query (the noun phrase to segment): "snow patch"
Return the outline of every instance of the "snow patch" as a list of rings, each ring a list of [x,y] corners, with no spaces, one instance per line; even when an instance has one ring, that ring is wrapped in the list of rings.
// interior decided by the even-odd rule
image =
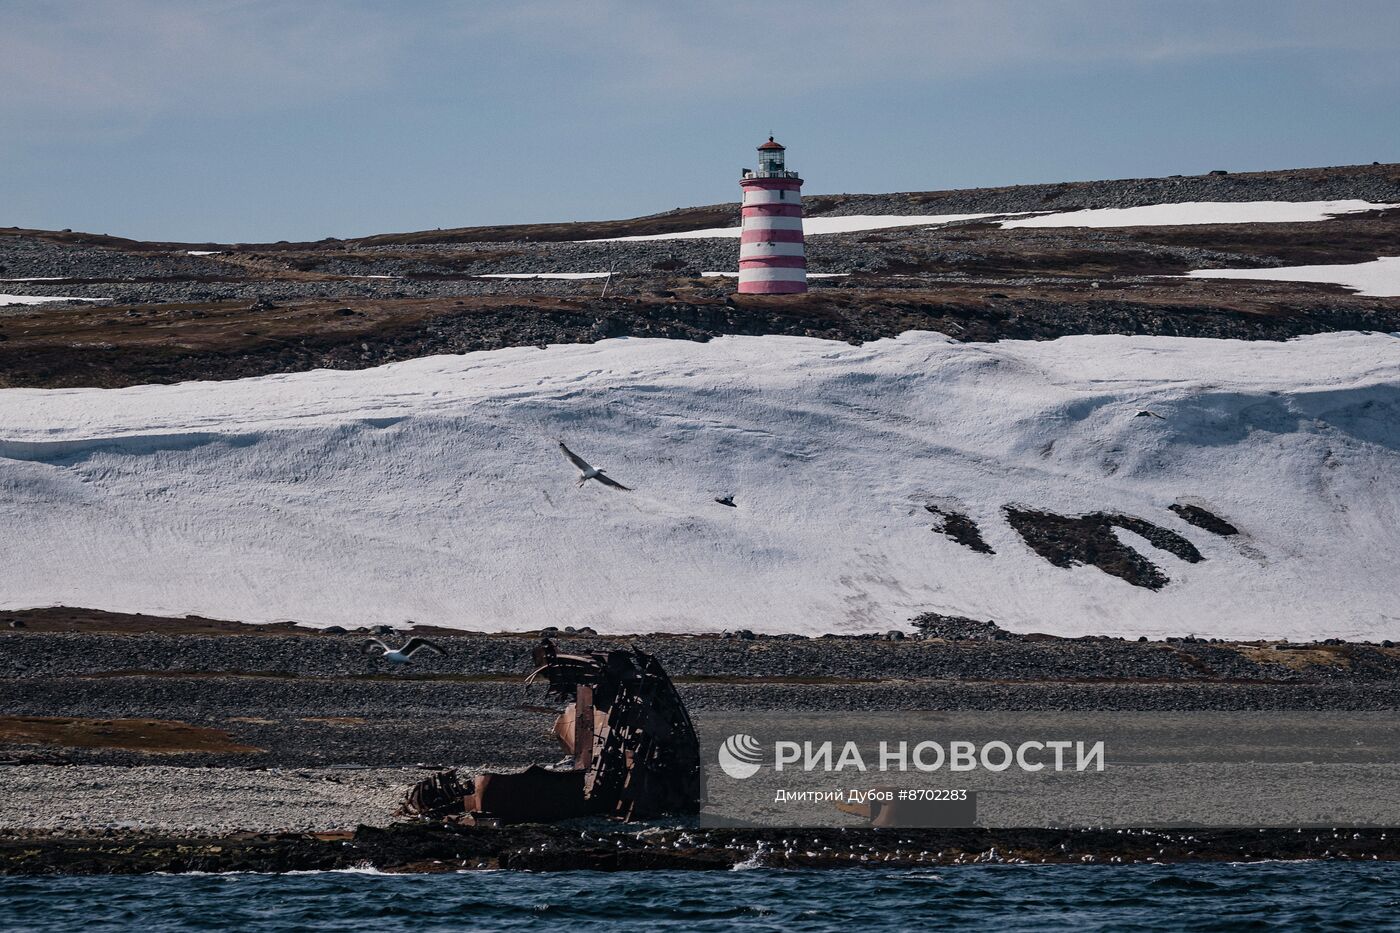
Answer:
[[[480,278],[503,279],[544,279],[577,280],[603,278],[615,273],[603,272],[558,272],[556,273],[509,273],[481,274],[474,277]]]
[[[1102,228],[1140,226],[1167,226],[1213,224],[1290,223],[1323,221],[1342,214],[1389,209],[1400,205],[1371,203],[1361,200],[1345,200],[1309,202],[1262,201],[1252,202],[1189,202],[1106,209],[1083,210],[1009,220],[1000,224],[1004,229],[1027,228],[1081,227]]]
[[[92,302],[110,300],[106,298],[87,298],[60,296],[39,296],[0,294],[0,307],[14,305],[31,305],[58,302]]]
[[[424,358],[362,371],[320,371],[238,380],[125,389],[0,390],[0,492],[7,520],[0,544],[4,608],[60,604],[160,614],[349,625],[415,621],[490,631],[587,624],[601,631],[886,631],[925,611],[995,620],[1008,630],[1131,635],[1400,637],[1400,585],[1394,573],[1400,518],[1400,336],[1328,334],[1279,343],[1111,335],[964,345],[930,332],[856,345],[798,337],[721,337],[705,343],[639,338]],[[1205,558],[1192,564],[1145,550],[1170,581],[1155,593],[1088,566],[1056,567],[1030,549],[1005,520],[1008,503],[1068,516],[1099,511],[1138,517],[1185,536]],[[937,532],[927,503],[957,501],[995,553],[978,553]],[[1186,523],[1168,507],[1198,497],[1241,532],[1225,539]],[[583,485],[555,445],[557,438],[636,492]]]
[[[1385,297],[1400,296],[1400,257],[1382,257],[1372,261],[1350,264],[1325,264],[1259,269],[1215,269],[1195,270],[1187,273],[1189,277],[1303,282],[1333,283],[1355,290],[1362,296]]]
[[[739,271],[704,271],[700,274],[705,277],[738,277]],[[846,277],[850,273],[823,273],[807,272],[807,278],[827,278]]]

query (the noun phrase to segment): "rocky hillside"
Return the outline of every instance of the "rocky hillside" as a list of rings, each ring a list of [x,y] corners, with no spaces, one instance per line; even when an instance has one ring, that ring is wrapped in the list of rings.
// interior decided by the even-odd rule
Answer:
[[[880,195],[821,195],[805,199],[814,229],[864,217],[859,229],[808,236],[814,290],[804,297],[735,297],[729,273],[737,265],[733,225],[736,205],[715,205],[624,221],[461,229],[307,243],[243,244],[144,243],[72,232],[0,231],[0,386],[113,386],[369,366],[434,354],[639,335],[705,340],[721,334],[818,336],[856,342],[927,328],[967,341],[1114,333],[1274,339],[1333,330],[1400,330],[1400,299],[1360,296],[1336,285],[1276,282],[1195,281],[1181,277],[1193,271],[1270,270],[1305,264],[1359,264],[1400,250],[1400,188],[1400,165],[1353,167]],[[1095,226],[1021,226],[1078,222],[1072,212],[1186,202],[1242,207],[1210,216],[1249,217],[1258,201],[1314,205],[1287,222],[1174,223],[1094,217]],[[599,241],[604,236],[677,236],[684,238]],[[906,225],[871,229],[870,215]],[[85,303],[3,304],[80,298]]]

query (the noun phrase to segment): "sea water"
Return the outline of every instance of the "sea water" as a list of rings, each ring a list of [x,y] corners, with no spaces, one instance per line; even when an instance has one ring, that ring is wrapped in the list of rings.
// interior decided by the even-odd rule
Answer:
[[[756,870],[735,872],[533,873],[507,872],[401,875],[348,872],[102,877],[0,878],[0,928],[7,930],[237,930],[241,933],[293,930],[510,930],[565,925],[571,928],[652,931],[657,929],[722,930],[733,928],[824,930],[991,927],[999,930],[1373,930],[1400,927],[1400,863],[1293,862],[1289,863],[1108,866],[975,866],[906,870]]]

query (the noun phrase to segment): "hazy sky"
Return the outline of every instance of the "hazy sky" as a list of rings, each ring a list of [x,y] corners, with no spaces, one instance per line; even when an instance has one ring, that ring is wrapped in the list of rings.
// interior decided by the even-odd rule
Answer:
[[[785,144],[810,193],[888,191],[1400,160],[1400,0],[996,0],[848,2],[521,2],[242,0],[211,2],[0,0],[0,223],[185,240],[301,239],[489,223],[621,217],[738,198],[737,175],[770,130]]]

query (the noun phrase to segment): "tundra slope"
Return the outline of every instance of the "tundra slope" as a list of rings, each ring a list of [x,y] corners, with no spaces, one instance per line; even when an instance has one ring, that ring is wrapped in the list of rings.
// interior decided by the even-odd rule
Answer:
[[[673,235],[738,223],[736,204],[714,205],[619,221],[447,229],[305,243],[241,244],[150,243],[65,231],[0,230],[0,291],[30,298],[58,296],[105,300],[109,306],[0,307],[0,386],[117,386],[188,379],[227,379],[319,368],[355,369],[434,354],[635,336],[704,340],[723,334],[790,334],[861,342],[913,330],[936,330],[970,341],[1107,333],[1272,339],[1339,330],[1400,330],[1400,299],[1357,297],[1338,287],[1314,284],[1203,282],[1174,278],[1188,272],[1365,262],[1393,253],[1400,240],[1400,210],[1355,210],[1400,203],[1400,166],[1374,165],[1284,171],[875,195],[823,195],[803,202],[814,224],[842,225],[856,216],[921,217],[991,215],[962,223],[811,236],[807,252],[811,270],[846,276],[815,280],[812,294],[763,303],[732,295],[732,284],[701,273],[734,269],[737,247],[731,237],[601,243],[599,237]],[[1001,228],[995,217],[1030,213],[1014,224],[1082,222],[1084,210],[1095,223],[1181,223],[1185,226]],[[481,278],[534,273],[591,273],[617,269],[604,299],[599,281]],[[1221,219],[1329,217],[1328,206],[1354,212],[1309,222],[1218,223]]]

